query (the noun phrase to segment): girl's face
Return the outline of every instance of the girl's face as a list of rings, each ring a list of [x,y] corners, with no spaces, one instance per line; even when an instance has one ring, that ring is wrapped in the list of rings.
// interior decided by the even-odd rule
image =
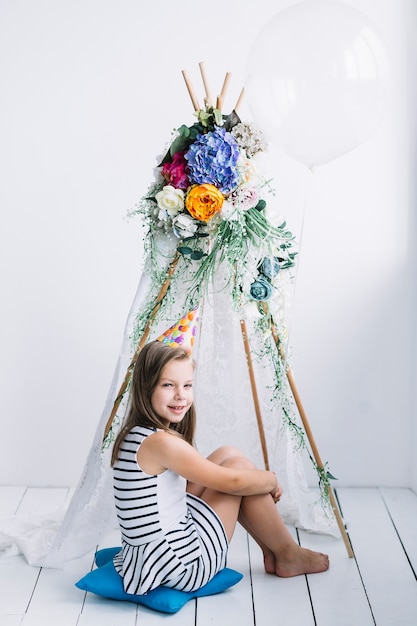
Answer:
[[[168,423],[180,423],[193,402],[193,379],[194,369],[191,359],[185,360],[173,360],[166,364],[162,370],[160,378],[153,392],[151,399],[152,407],[159,417]]]

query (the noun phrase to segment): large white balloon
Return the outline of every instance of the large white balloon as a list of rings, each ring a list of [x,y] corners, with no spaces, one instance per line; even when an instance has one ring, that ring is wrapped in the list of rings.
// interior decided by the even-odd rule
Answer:
[[[359,11],[341,3],[324,0],[312,0],[297,4],[278,13],[261,31],[254,41],[248,60],[245,84],[245,90],[253,117],[261,129],[287,153],[309,167],[323,164],[355,148],[368,138],[383,117],[388,87],[388,63],[384,47],[371,22]]]

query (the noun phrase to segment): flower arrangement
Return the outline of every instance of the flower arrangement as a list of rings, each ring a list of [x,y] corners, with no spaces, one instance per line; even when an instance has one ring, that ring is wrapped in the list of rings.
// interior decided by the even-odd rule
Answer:
[[[155,171],[155,179],[146,196],[142,198],[135,212],[141,214],[148,227],[145,244],[151,251],[159,234],[175,240],[177,252],[190,262],[198,262],[195,272],[194,290],[200,291],[214,277],[219,263],[226,260],[236,310],[251,302],[264,302],[273,297],[276,289],[275,284],[280,271],[294,266],[296,254],[293,235],[287,228],[284,219],[276,226],[268,219],[267,194],[273,192],[268,181],[260,174],[256,156],[267,149],[266,139],[253,123],[242,122],[235,110],[225,116],[218,107],[210,106],[195,112],[197,120],[189,126],[183,125],[176,129],[166,150]]]

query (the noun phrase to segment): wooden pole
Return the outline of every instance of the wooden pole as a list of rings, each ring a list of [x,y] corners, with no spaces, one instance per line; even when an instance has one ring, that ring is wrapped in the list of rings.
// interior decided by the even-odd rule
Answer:
[[[317,465],[320,470],[324,470],[324,465],[320,455],[305,411],[298,391],[292,371],[286,367],[286,375],[306,434],[315,460]],[[349,557],[352,558],[354,555],[351,544],[344,525],[339,508],[336,501],[331,485],[329,485],[328,490],[329,500],[340,532],[342,537]],[[285,354],[280,341],[277,330],[272,319],[271,322],[271,328],[273,337],[283,363],[286,361]],[[268,312],[265,304],[264,311]]]
[[[264,429],[255,379],[251,354],[246,324],[245,320],[240,320],[243,341],[244,345],[250,380],[258,427],[264,461],[265,469],[269,471],[269,462]]]
[[[200,62],[199,65],[200,70],[206,95],[206,99],[205,100],[207,108],[211,107],[212,105],[212,100],[208,82],[205,70],[205,66],[203,62]]]
[[[216,107],[218,109],[221,111],[223,106],[224,100],[230,81],[231,77],[231,73],[227,72],[224,80],[220,94],[217,96]]]
[[[200,107],[194,91],[193,87],[189,78],[186,71],[182,69],[182,74],[189,94],[194,107],[195,112],[196,111],[200,111]]]
[[[179,259],[179,253],[177,252],[168,269],[166,278],[158,294],[156,303],[148,319],[142,335],[139,341],[138,345],[127,370],[125,376],[115,400],[113,406],[111,413],[106,424],[103,437],[103,441],[105,440],[111,428],[114,419],[123,397],[126,391],[132,375],[134,367],[140,352],[147,340],[151,329],[152,324],[165,296],[168,289]]]
[[[297,389],[292,371],[288,369],[287,372],[287,378],[296,404],[303,424],[304,429],[308,438],[313,455],[319,469],[323,469],[324,465],[320,455],[309,423]],[[328,492],[330,503],[343,539],[350,559],[354,556],[350,542],[350,541],[347,535],[345,526],[341,517],[340,511],[335,498],[331,485],[328,485]]]
[[[240,93],[239,97],[236,104],[234,108],[234,110],[237,114],[239,108],[240,108],[242,102],[244,97],[244,89],[243,87]]]
[[[230,83],[231,77],[231,72],[227,72],[225,76],[224,83],[223,81],[222,89],[220,93],[220,97],[223,102]]]

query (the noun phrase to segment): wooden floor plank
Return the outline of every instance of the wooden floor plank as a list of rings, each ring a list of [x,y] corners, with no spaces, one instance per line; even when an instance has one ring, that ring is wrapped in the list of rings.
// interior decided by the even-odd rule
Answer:
[[[166,624],[170,626],[195,626],[196,622],[196,600],[189,600],[178,612],[173,614],[161,613],[140,605],[138,605],[137,624],[139,626],[161,626],[162,624]]]
[[[0,486],[0,517],[7,517],[11,516],[15,514],[22,499],[26,491],[26,487],[22,486]]]
[[[23,615],[26,611],[37,583],[41,568],[29,566],[22,555],[0,558],[0,613],[11,615]],[[43,510],[49,510],[62,504],[67,497],[68,489],[29,488],[24,490],[24,495],[20,502],[16,512],[18,516],[29,518]]]
[[[362,583],[355,559],[349,558],[344,544],[341,538],[337,539],[328,535],[310,533],[299,530],[300,545],[312,550],[328,554],[330,559],[330,569],[326,572],[307,576],[315,618],[319,626],[353,626],[351,625],[373,626],[374,622]]]
[[[1,615],[1,625],[4,626],[22,626],[22,622],[25,616],[21,615]]]
[[[23,615],[27,608],[39,575],[39,568],[30,567],[22,555],[7,557],[0,559],[0,615]]]
[[[415,626],[417,622],[417,583],[403,550],[381,495],[377,489],[359,489],[339,488],[337,492],[341,503],[342,509],[352,543],[359,569],[361,573],[377,626]]]
[[[250,571],[247,533],[238,524],[230,545],[227,566],[243,574],[243,578],[237,585],[217,595],[197,599],[197,626],[209,626],[215,624],[233,624],[238,621],[240,626],[253,626],[254,622]]]
[[[121,626],[160,626],[165,622],[171,626],[204,626],[237,623],[242,626],[270,626],[274,623],[295,626],[417,626],[417,584],[414,572],[417,562],[417,495],[408,489],[358,489],[338,488],[337,492],[355,553],[355,559],[349,559],[341,539],[299,531],[300,543],[306,547],[328,553],[332,562],[329,572],[306,577],[302,576],[289,579],[280,579],[264,573],[261,552],[250,538],[248,548],[246,532],[239,528],[230,548],[228,566],[244,573],[244,579],[230,590],[214,596],[190,601],[177,614],[171,615],[159,613],[138,605],[108,600],[79,591],[73,584],[90,569],[93,559],[93,553],[67,563],[61,570],[30,567],[22,556],[4,557],[0,560],[0,626]],[[28,515],[35,510],[48,510],[63,503],[68,497],[68,490],[12,488],[0,488],[0,510],[7,516],[12,515],[17,508],[20,515]],[[100,547],[120,546],[120,533],[116,530],[106,537]]]
[[[381,492],[394,524],[415,573],[417,575],[417,494],[409,489],[394,489],[382,488]]]
[[[82,557],[69,561],[61,568],[42,568],[22,626],[75,626],[82,609],[84,598],[84,593],[75,587],[75,583],[79,578],[90,570],[93,557],[93,552]]]
[[[120,626],[121,623],[124,626],[135,626],[136,622],[137,606],[129,602],[124,602],[102,598],[89,593],[86,593],[86,601],[79,618],[78,622],[73,622],[78,626]]]
[[[286,626],[314,626],[314,619],[306,582],[305,575],[286,579],[266,574],[264,570],[262,552],[251,538],[250,547],[253,591],[255,610],[256,626],[271,626],[271,618],[277,624],[282,624]],[[290,531],[296,540],[295,530],[290,526]]]
[[[24,496],[18,508],[17,513],[20,516],[29,516],[35,514],[39,514],[60,508],[66,501],[69,493],[69,488],[44,488],[28,487],[25,492]]]

